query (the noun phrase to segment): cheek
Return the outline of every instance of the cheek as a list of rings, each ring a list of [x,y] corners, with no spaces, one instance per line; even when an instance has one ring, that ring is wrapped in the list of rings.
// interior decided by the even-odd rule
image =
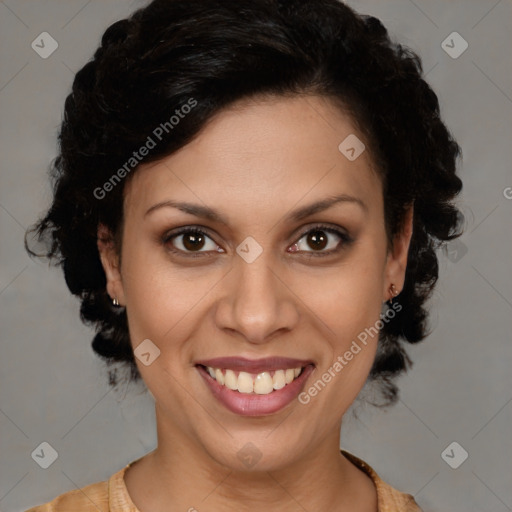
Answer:
[[[318,395],[318,408],[329,410],[332,406],[335,413],[346,409],[358,394],[365,382],[374,360],[379,337],[380,315],[382,311],[383,249],[378,243],[363,243],[337,268],[307,281],[308,295],[302,295],[307,291],[305,286],[301,296],[308,297],[306,303],[320,320],[319,324],[326,342],[320,366],[316,372],[312,387],[306,389],[305,400]]]
[[[200,298],[200,291],[193,288],[191,284],[175,277],[158,273],[151,273],[151,268],[145,266],[146,272],[139,275],[132,275],[128,286],[127,297],[127,307],[132,343],[136,345],[138,339],[150,338],[158,345],[162,345],[178,331],[180,322],[191,310],[193,306]]]
[[[158,248],[153,248],[142,243],[138,244],[128,234],[125,238],[122,265],[123,285],[126,301],[126,305],[132,345],[136,347],[141,341],[147,338],[151,339],[155,344],[160,345],[160,340],[169,329],[177,322],[180,315],[180,299],[184,295],[175,289],[179,287],[179,279],[170,280],[168,270],[162,263],[162,258],[158,256]]]
[[[300,296],[304,297],[304,301],[338,336],[342,344],[359,333],[363,329],[378,320],[382,306],[382,298],[381,294],[383,278],[381,259],[375,250],[361,250],[336,268],[309,277],[301,284],[297,283],[301,290]]]
[[[149,249],[142,244],[131,246],[132,250],[126,250],[127,256],[123,260],[123,279],[131,342],[135,348],[143,339],[149,339],[158,346],[162,354],[173,352],[175,357],[181,346],[172,340],[184,340],[191,336],[190,330],[199,324],[197,316],[204,313],[201,308],[208,293],[222,277],[222,273],[210,270],[187,269],[169,261],[162,249],[155,248]],[[126,248],[130,247],[127,240]],[[180,360],[174,357],[174,361]]]
[[[323,336],[325,341],[321,363],[316,370],[314,377],[302,395],[303,403],[311,401],[314,407],[335,418],[349,407],[364,385],[374,361],[379,337],[379,322],[382,309],[381,294],[381,278],[375,270],[361,266],[360,272],[353,269],[342,271],[328,280],[330,293],[318,288],[314,290],[310,307],[322,321]]]

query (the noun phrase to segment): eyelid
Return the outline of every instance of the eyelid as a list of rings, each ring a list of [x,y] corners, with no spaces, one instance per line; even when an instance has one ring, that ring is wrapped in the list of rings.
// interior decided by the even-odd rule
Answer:
[[[315,230],[324,231],[331,234],[337,235],[341,240],[337,248],[326,251],[297,251],[295,254],[303,255],[308,254],[313,257],[318,256],[327,256],[335,254],[339,252],[346,246],[353,242],[353,238],[348,234],[347,230],[339,226],[330,225],[325,223],[316,223],[305,228],[300,234],[296,235],[291,245],[292,246],[296,244],[306,235]],[[198,225],[186,225],[167,232],[161,238],[161,242],[165,245],[170,242],[173,238],[177,237],[186,233],[198,233],[206,235],[209,238],[217,245],[209,230],[206,226]],[[192,251],[186,252],[174,247],[171,249],[167,249],[171,252],[179,254],[186,257],[211,256],[211,251]]]
[[[339,226],[331,225],[327,223],[317,223],[312,225],[311,225],[304,229],[298,236],[298,240],[312,231],[317,230],[322,231],[326,231],[333,234],[337,234],[341,237],[342,236],[350,239],[348,232],[343,228]]]
[[[326,223],[317,223],[309,226],[298,235],[297,241],[292,244],[292,245],[296,244],[306,235],[313,231],[323,231],[338,236],[341,241],[336,248],[326,251],[300,251],[296,253],[306,257],[326,257],[336,255],[349,245],[355,240],[349,234],[347,230],[339,226],[330,225]]]
[[[161,237],[161,243],[165,246],[173,239],[187,233],[197,233],[205,235],[217,245],[218,245],[210,234],[209,228],[199,225],[186,225],[167,232]],[[212,256],[211,251],[188,251],[188,252],[172,247],[167,249],[170,252],[187,258],[192,257],[192,258],[197,257]]]

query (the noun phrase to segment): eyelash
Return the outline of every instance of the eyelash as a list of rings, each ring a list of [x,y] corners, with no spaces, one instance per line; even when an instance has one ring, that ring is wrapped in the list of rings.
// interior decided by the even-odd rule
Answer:
[[[341,241],[336,248],[331,250],[322,252],[312,251],[297,251],[303,257],[310,258],[330,256],[341,251],[353,242],[353,238],[343,231],[323,224],[319,224],[309,228],[300,234],[296,243],[302,239],[305,235],[315,231],[321,231],[336,235],[340,238]],[[215,255],[207,251],[193,252],[186,252],[168,245],[171,240],[183,234],[191,234],[205,235],[209,238],[212,239],[205,230],[194,226],[180,228],[176,231],[167,233],[162,237],[161,241],[168,251],[182,256],[194,258],[201,257],[210,257]]]

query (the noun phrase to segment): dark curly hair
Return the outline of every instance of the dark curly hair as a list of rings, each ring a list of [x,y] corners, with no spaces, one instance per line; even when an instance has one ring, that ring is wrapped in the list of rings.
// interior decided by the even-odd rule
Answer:
[[[165,125],[158,144],[142,159],[146,163],[169,155],[190,142],[213,115],[237,100],[254,96],[315,94],[327,97],[351,116],[364,137],[383,183],[388,244],[402,227],[407,206],[414,205],[413,233],[409,250],[404,288],[397,298],[403,309],[380,329],[377,354],[367,381],[377,381],[387,406],[399,399],[395,378],[412,364],[402,344],[419,342],[427,336],[428,313],[425,306],[438,278],[437,249],[445,242],[461,235],[462,215],[452,201],[463,187],[456,173],[456,160],[462,151],[441,120],[437,96],[422,77],[421,59],[413,50],[391,41],[384,26],[374,17],[360,14],[336,0],[157,0],[110,26],[105,32],[92,60],[75,75],[72,90],[65,102],[64,117],[59,135],[60,151],[51,168],[54,196],[50,210],[25,234],[25,247],[31,256],[46,257],[62,266],[70,293],[81,297],[81,320],[97,327],[91,348],[110,365],[119,362],[130,369],[129,381],[140,380],[129,338],[126,313],[113,307],[106,291],[106,279],[97,248],[97,229],[100,222],[110,229],[120,253],[123,216],[123,188],[137,168],[111,189],[105,198],[96,192],[128,161],[154,131],[192,99],[197,103],[175,126]],[[34,252],[27,241],[29,233],[46,248],[44,254]]]

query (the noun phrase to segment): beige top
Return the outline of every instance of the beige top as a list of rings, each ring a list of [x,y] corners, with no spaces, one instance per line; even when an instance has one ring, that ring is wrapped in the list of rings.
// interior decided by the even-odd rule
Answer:
[[[91,484],[83,488],[70,491],[60,495],[53,500],[45,504],[31,508],[24,512],[140,512],[131,500],[126,488],[124,480],[124,474],[127,468],[136,461],[133,461],[111,476],[108,480]],[[376,487],[378,500],[378,512],[422,512],[412,496],[398,491],[382,481],[374,470],[362,460],[344,450],[340,450],[348,459],[371,478]]]

